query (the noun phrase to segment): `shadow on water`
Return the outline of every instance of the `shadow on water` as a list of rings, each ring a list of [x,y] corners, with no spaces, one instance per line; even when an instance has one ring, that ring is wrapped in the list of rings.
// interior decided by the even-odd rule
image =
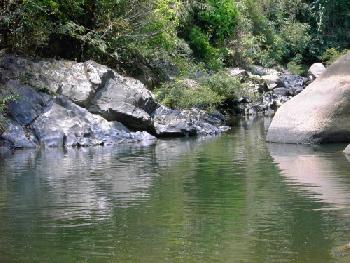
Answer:
[[[350,164],[340,150],[341,146],[315,148],[285,145],[266,145],[265,134],[270,120],[266,119],[242,120],[229,134],[212,138],[158,141],[155,145],[145,146],[126,145],[110,148],[87,148],[66,150],[54,149],[34,151],[19,151],[0,160],[0,262],[248,262],[295,262],[316,263],[347,262],[348,258],[343,246],[350,240],[349,198],[350,182]]]

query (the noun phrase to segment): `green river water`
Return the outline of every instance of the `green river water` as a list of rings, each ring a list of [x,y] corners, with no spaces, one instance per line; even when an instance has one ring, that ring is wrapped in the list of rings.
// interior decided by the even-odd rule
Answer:
[[[155,145],[143,146],[125,145],[111,148],[105,147],[74,149],[52,149],[32,151],[17,151],[10,155],[0,158],[0,262],[48,262],[62,263],[79,262],[240,262],[256,263],[289,262],[311,263],[350,262],[350,257],[344,246],[350,242],[350,162],[342,152],[344,145],[321,146],[305,146],[266,144],[264,138],[268,120],[242,121],[230,132],[219,137],[175,140],[160,140]]]

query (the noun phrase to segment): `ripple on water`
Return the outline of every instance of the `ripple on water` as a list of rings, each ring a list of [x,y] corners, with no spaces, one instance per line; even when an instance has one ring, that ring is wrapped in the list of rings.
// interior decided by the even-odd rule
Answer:
[[[310,263],[349,262],[348,252],[341,248],[350,242],[350,163],[342,153],[343,145],[314,147],[268,144],[264,142],[266,123],[263,119],[243,122],[228,134],[218,137],[195,139],[165,140],[149,146],[120,145],[112,148],[104,147],[73,149],[51,149],[36,151],[18,151],[0,161],[0,262],[258,262],[306,262]]]

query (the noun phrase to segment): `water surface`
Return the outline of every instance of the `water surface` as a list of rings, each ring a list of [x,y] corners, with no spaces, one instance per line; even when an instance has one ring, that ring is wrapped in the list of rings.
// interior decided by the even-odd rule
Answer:
[[[254,121],[242,121],[229,133],[219,137],[209,138],[158,141],[155,145],[144,146],[126,145],[111,148],[51,149],[36,151],[19,151],[0,159],[0,262],[254,262],[290,262],[311,263],[350,262],[350,258],[342,246],[350,242],[350,162],[342,152],[344,145],[308,147],[288,145],[267,144],[263,141],[268,121],[262,119]]]

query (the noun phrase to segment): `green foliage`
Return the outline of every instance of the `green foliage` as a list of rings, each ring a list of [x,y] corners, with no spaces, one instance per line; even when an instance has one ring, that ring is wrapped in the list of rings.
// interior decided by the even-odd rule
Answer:
[[[207,64],[209,68],[216,69],[220,68],[223,65],[221,57],[220,50],[216,48],[213,47],[210,43],[207,35],[203,33],[202,32],[198,27],[193,27],[188,37],[189,38],[189,42],[194,52],[194,53],[197,57],[202,59]]]
[[[161,88],[156,90],[156,96],[159,101],[163,104],[171,108],[178,109],[189,109],[195,107],[202,109],[209,110],[214,109],[221,102],[222,98],[217,94],[207,87],[203,86],[192,87],[188,87],[184,81],[185,80],[174,80],[176,81],[164,84]]]
[[[183,26],[182,27],[182,35],[189,43],[194,52],[194,54],[199,60],[204,61],[209,68],[216,70],[221,68],[227,54],[226,42],[234,35],[237,23],[238,13],[235,3],[231,0],[222,0],[218,1],[210,0],[203,0],[201,1],[192,1],[188,8],[189,10]]]
[[[199,81],[203,86],[207,87],[218,95],[224,100],[230,99],[234,99],[237,97],[237,93],[242,89],[242,85],[239,79],[237,78],[232,77],[229,75],[224,71],[220,71],[212,75],[201,78]]]
[[[330,48],[326,50],[325,51],[320,57],[323,62],[327,65],[329,65],[336,61],[340,56],[344,55],[349,51],[347,50],[340,51],[334,48]]]
[[[1,98],[0,99],[0,133],[4,131],[6,122],[4,116],[4,114],[6,110],[8,104],[13,101],[16,100],[16,96],[14,95],[7,95]]]
[[[1,20],[0,27],[4,45],[16,51],[34,55],[44,50],[44,54],[67,56],[71,58],[83,59],[86,55],[95,59],[99,56],[105,56],[110,57],[114,54],[126,52],[131,49],[146,53],[150,49],[158,49],[171,50],[176,46],[177,40],[176,31],[179,21],[178,13],[181,7],[181,2],[174,0],[121,0],[117,1],[111,0],[54,0],[28,0],[22,1],[18,0],[6,4],[3,13],[5,19]],[[69,51],[64,47],[69,47]]]
[[[207,0],[202,2],[201,8],[197,6],[194,10],[199,12],[194,16],[194,20],[195,24],[200,25],[201,29],[205,31],[210,37],[211,43],[219,45],[223,45],[226,39],[233,35],[235,27],[237,24],[237,20],[238,12],[233,0]]]
[[[10,102],[15,100],[17,98],[13,95],[8,95],[10,96],[6,96],[0,99],[0,114],[3,114],[6,109],[7,106]]]
[[[212,110],[228,100],[234,100],[242,93],[243,87],[239,80],[239,79],[229,76],[225,71],[221,71],[212,75],[206,75],[199,78],[196,81],[187,79],[178,79],[172,82],[169,82],[161,86],[156,92],[157,99],[166,106],[177,109],[181,109],[185,108],[187,109],[195,107],[206,110]]]
[[[220,72],[225,66],[257,64],[269,67],[282,66],[296,74],[303,73],[307,65],[320,59],[329,64],[345,50],[350,48],[350,0],[331,1],[327,0],[182,0],[11,0],[0,3],[0,48],[6,48],[13,52],[23,53],[28,55],[74,59],[83,61],[92,59],[118,69],[134,76],[146,76],[150,72],[159,80],[155,82],[150,81],[151,87],[170,79],[163,70],[163,65],[174,65],[178,81],[163,84],[159,90],[160,98],[174,108],[196,106],[204,108],[210,108],[236,96],[240,90],[239,83]],[[210,75],[202,78],[195,77],[199,83],[199,89],[184,88],[182,80],[196,76],[196,72],[201,72],[210,70]]]
[[[283,42],[284,48],[284,52],[283,57],[287,59],[293,57],[297,54],[303,54],[311,42],[311,38],[309,34],[310,27],[308,24],[296,22],[292,23],[293,22],[287,22],[282,26],[281,31],[281,35]]]

